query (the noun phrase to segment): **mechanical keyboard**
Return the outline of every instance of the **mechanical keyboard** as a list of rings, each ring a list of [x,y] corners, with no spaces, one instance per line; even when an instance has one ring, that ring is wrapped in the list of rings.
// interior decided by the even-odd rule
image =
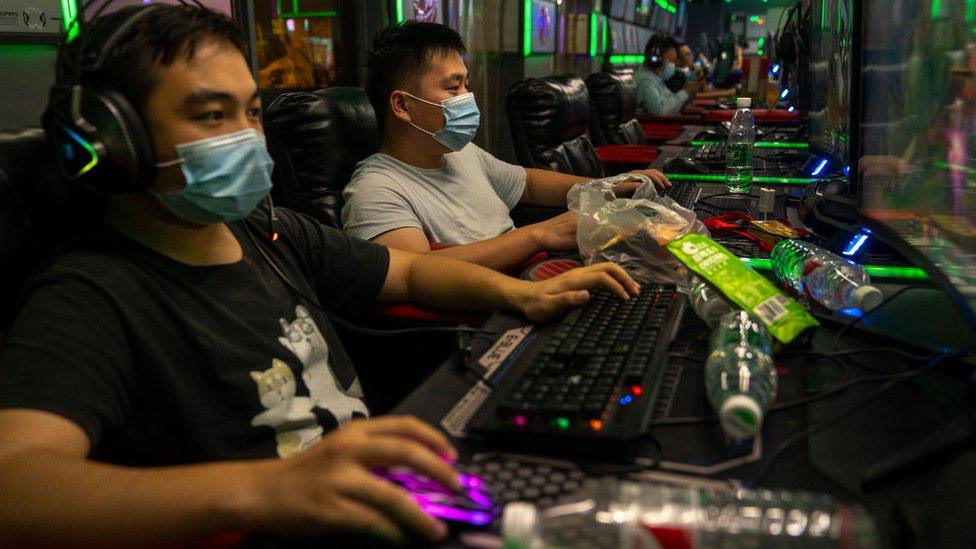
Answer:
[[[692,182],[674,182],[672,186],[662,191],[663,195],[669,197],[681,206],[688,209],[692,209],[695,203],[701,194],[700,185]]]
[[[503,369],[503,376],[471,425],[472,432],[523,449],[530,446],[542,453],[569,452],[573,455],[596,454],[603,460],[628,459],[633,457],[648,427],[661,379],[666,368],[667,348],[679,324],[684,300],[672,285],[644,285],[639,296],[625,302],[604,289],[597,290],[584,308],[571,311],[560,323],[546,327],[519,358]]]
[[[709,143],[696,148],[693,153],[693,158],[702,163],[724,163],[727,157],[728,149],[727,143],[723,142],[719,143]]]

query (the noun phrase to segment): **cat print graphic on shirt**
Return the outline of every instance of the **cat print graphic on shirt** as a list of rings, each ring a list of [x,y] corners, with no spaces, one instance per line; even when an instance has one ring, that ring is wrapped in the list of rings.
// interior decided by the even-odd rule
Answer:
[[[279,456],[284,457],[305,449],[320,439],[326,427],[330,429],[343,424],[356,417],[368,417],[368,411],[362,398],[363,394],[357,377],[344,389],[330,366],[328,344],[306,308],[298,304],[295,321],[289,322],[279,318],[283,335],[277,340],[295,355],[304,366],[301,375],[310,397],[296,396],[297,385],[291,369],[281,360],[273,359],[272,368],[263,372],[250,372],[257,385],[262,405],[267,409],[253,419],[252,426],[267,425],[275,428]]]
[[[251,426],[267,426],[275,428],[278,455],[283,458],[309,447],[321,438],[323,431],[312,411],[315,402],[310,398],[296,395],[297,384],[292,369],[280,359],[273,358],[272,367],[262,372],[250,372],[251,378],[256,382],[261,403],[267,410],[254,417]]]

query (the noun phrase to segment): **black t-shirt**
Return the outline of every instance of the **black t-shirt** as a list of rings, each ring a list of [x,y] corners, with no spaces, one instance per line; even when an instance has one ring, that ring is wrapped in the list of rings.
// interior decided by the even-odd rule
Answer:
[[[29,299],[0,350],[0,408],[20,407],[54,412],[80,425],[92,440],[92,458],[121,464],[155,465],[285,456],[307,447],[337,425],[367,413],[358,379],[325,314],[292,291],[255,248],[256,242],[305,296],[315,297],[331,312],[374,300],[388,275],[389,255],[386,248],[354,238],[291,211],[278,208],[280,240],[272,243],[267,228],[267,210],[262,208],[244,220],[229,225],[243,248],[243,259],[235,264],[197,268],[172,260],[107,228],[63,255],[31,283]]]

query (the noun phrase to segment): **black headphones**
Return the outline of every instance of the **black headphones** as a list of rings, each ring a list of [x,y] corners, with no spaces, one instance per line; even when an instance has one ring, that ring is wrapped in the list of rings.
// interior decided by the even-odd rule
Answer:
[[[96,19],[70,43],[63,44],[57,60],[56,78],[42,122],[49,139],[55,147],[61,170],[65,177],[72,180],[80,179],[107,193],[136,193],[145,191],[151,181],[156,167],[152,141],[136,108],[121,94],[106,84],[92,86],[84,83],[88,76],[96,75],[105,68],[118,44],[134,26],[162,6],[156,5],[126,8]]]
[[[656,70],[665,64],[663,58],[666,44],[669,38],[667,34],[657,34],[649,39],[645,49],[645,56],[644,63],[647,68],[651,70]]]

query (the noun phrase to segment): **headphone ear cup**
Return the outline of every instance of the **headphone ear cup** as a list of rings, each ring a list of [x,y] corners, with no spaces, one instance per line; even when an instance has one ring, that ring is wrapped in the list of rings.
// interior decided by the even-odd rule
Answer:
[[[89,134],[97,140],[96,148],[100,149],[99,165],[94,171],[97,180],[92,182],[107,193],[137,193],[147,190],[155,171],[154,153],[151,140],[138,113],[128,100],[118,93],[111,90],[93,90],[81,89],[80,114],[90,126]]]

